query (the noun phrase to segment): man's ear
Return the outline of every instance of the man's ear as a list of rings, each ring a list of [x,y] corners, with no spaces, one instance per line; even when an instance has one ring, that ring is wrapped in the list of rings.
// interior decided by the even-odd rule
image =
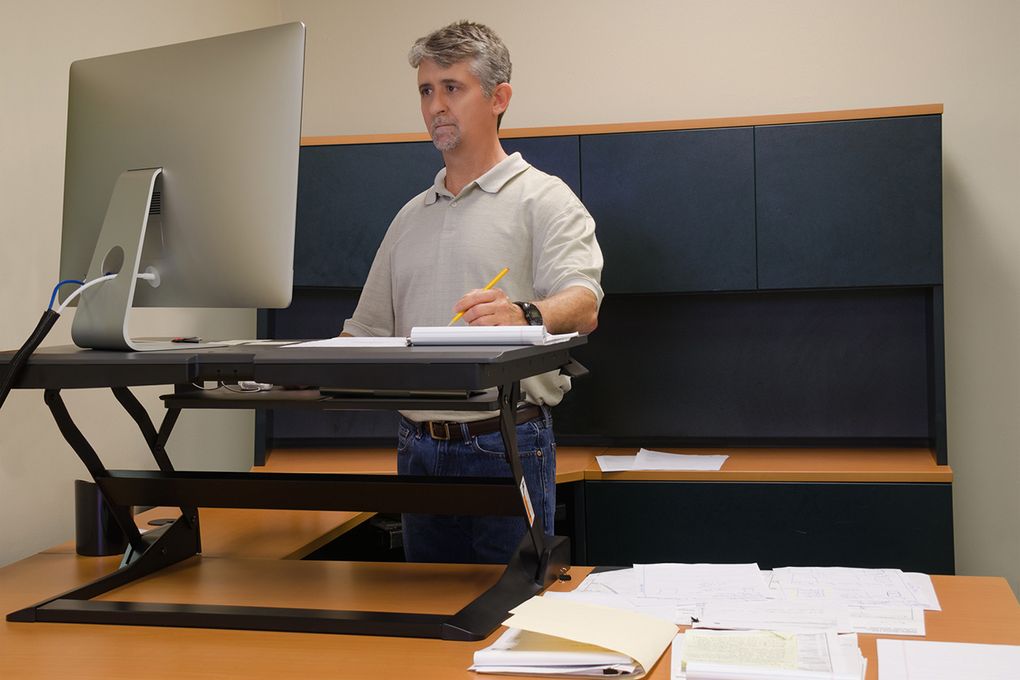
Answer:
[[[493,113],[498,116],[506,111],[509,105],[512,94],[512,86],[508,83],[501,83],[493,89],[491,97],[491,102]]]

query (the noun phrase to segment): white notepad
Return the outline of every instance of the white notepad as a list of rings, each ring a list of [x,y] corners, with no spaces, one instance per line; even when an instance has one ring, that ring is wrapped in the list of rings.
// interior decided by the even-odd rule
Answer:
[[[578,333],[558,334],[549,334],[544,326],[440,326],[436,327],[415,327],[411,329],[410,340],[411,344],[416,346],[427,345],[547,345],[565,341],[578,336]]]

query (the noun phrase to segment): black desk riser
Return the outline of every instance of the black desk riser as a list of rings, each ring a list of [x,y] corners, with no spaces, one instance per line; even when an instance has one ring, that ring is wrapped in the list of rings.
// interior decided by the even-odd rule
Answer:
[[[142,353],[105,352],[67,347],[43,348],[33,355],[15,388],[44,390],[44,399],[60,430],[104,494],[129,541],[128,555],[119,569],[91,583],[7,615],[9,621],[171,626],[402,636],[466,640],[482,640],[501,624],[510,609],[553,582],[569,564],[569,541],[563,536],[546,537],[539,522],[534,522],[497,583],[457,613],[449,615],[111,601],[91,599],[202,552],[197,507],[441,513],[527,516],[520,489],[523,473],[516,443],[513,406],[519,401],[521,379],[556,369],[579,375],[585,371],[570,358],[570,349],[586,342],[579,338],[546,347],[292,348],[254,345]],[[198,472],[174,471],[165,447],[182,409],[291,407],[332,409],[428,408],[497,411],[513,478],[443,478],[383,475]],[[137,424],[159,471],[108,470],[69,414],[60,394],[62,389],[108,387]],[[362,390],[387,390],[386,398],[324,398],[315,390],[276,390],[251,395],[203,391],[194,386],[204,381],[232,382],[251,380],[281,386],[329,385]],[[180,506],[182,515],[164,531],[141,534],[127,510],[132,505]],[[175,385],[175,394],[165,396],[166,414],[157,429],[129,386]],[[465,399],[412,397],[414,390],[465,390]],[[13,352],[0,353],[0,377],[6,373]],[[468,397],[466,393],[496,388],[492,398]],[[405,400],[392,395],[401,389],[410,392]]]

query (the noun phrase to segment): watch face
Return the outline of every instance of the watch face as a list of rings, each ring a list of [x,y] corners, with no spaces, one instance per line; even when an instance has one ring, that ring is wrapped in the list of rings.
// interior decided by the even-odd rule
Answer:
[[[520,303],[526,322],[530,325],[543,325],[543,319],[540,310],[533,304],[525,302],[526,303]]]

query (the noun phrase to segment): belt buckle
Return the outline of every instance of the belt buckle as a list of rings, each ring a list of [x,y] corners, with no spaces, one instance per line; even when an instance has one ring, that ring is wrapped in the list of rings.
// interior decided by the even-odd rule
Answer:
[[[436,440],[447,441],[451,439],[449,423],[447,422],[428,421],[428,428],[430,437]],[[442,426],[438,433],[436,427],[437,425]]]

